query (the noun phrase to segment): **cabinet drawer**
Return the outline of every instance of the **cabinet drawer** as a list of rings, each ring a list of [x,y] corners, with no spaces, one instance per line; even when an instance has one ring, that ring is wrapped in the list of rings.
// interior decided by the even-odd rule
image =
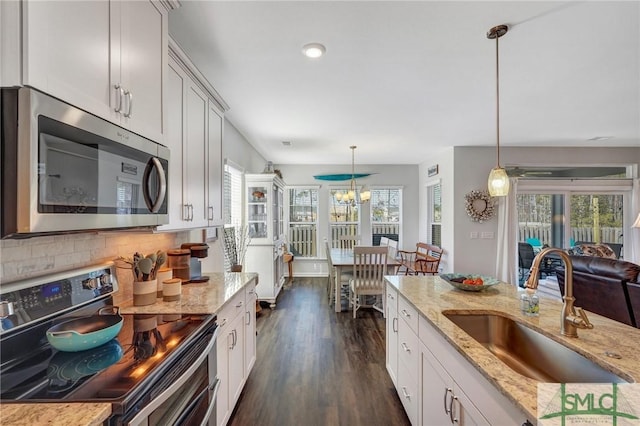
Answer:
[[[415,334],[418,334],[418,326],[419,316],[417,310],[408,302],[402,297],[398,297],[398,317],[406,321]]]
[[[411,371],[419,371],[420,350],[418,337],[409,326],[406,321],[399,319],[398,322],[398,353],[399,363],[404,365]]]
[[[256,299],[257,299],[256,288],[255,284],[252,282],[245,287],[245,299],[247,304],[254,303],[255,303]]]
[[[228,324],[232,322],[236,317],[238,315],[245,312],[245,296],[244,292],[239,292],[230,300],[224,305],[217,315],[217,322],[220,327],[223,327]]]
[[[398,305],[398,294],[396,289],[390,285],[386,285],[386,298],[385,305],[387,312],[392,311],[397,313]]]
[[[417,379],[417,370],[410,371],[405,365],[400,365],[399,370],[397,391],[400,399],[404,407],[408,417],[412,425],[418,425],[419,403],[419,397]]]

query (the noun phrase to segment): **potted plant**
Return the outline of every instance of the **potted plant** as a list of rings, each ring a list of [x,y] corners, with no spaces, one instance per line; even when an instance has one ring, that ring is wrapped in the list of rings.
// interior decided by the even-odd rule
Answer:
[[[223,240],[225,260],[225,266],[232,272],[241,272],[243,263],[250,240],[249,229],[247,225],[238,225],[240,226],[229,227],[225,227],[223,231]]]

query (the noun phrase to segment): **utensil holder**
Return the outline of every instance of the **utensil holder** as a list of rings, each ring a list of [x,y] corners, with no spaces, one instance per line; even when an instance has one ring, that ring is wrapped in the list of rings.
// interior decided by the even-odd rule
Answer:
[[[144,281],[133,281],[133,302],[134,306],[142,306],[154,304],[156,302],[157,290],[157,281],[155,278],[154,280]]]

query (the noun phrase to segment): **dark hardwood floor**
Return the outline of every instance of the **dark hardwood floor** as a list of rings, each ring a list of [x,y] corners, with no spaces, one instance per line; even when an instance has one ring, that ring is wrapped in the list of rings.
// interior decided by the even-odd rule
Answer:
[[[351,311],[336,313],[328,303],[326,295],[326,278],[295,278],[292,284],[285,286],[278,297],[276,309],[263,308],[257,319],[257,360],[228,424],[234,426],[257,425],[306,425],[406,425],[410,424],[385,367],[385,323],[381,313],[368,309],[359,309],[357,319],[353,320]],[[347,307],[344,300],[343,309]]]

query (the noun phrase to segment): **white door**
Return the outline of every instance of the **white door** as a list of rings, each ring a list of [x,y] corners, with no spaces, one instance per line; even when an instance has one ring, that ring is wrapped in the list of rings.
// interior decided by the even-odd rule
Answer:
[[[224,119],[221,113],[210,99],[208,102],[208,142],[207,146],[208,154],[208,178],[207,182],[208,204],[208,226],[218,226],[223,224],[222,202],[223,180],[222,144]]]
[[[186,101],[186,136],[183,154],[186,160],[183,165],[186,177],[183,188],[187,206],[186,212],[190,227],[204,227],[208,226],[207,213],[207,183],[207,176],[206,137],[207,123],[208,99],[202,90],[198,88],[195,84],[191,83],[187,88]]]

